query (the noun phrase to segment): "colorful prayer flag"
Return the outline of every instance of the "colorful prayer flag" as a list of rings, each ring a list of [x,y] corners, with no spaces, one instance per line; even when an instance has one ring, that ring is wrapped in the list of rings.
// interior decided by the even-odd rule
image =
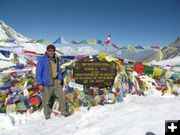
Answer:
[[[120,48],[116,45],[113,43],[112,46],[117,49],[120,50]]]
[[[9,43],[15,43],[16,40],[14,39],[8,39],[4,42]]]
[[[133,48],[140,49],[144,49],[144,47],[143,47],[140,45]]]
[[[106,46],[110,43],[111,37],[111,33],[110,33],[107,38],[103,45],[107,45]]]
[[[160,47],[158,46],[150,46],[150,48],[155,49],[160,49]]]
[[[80,42],[72,40],[71,43],[72,44],[80,44]]]
[[[136,61],[134,68],[134,69],[138,74],[142,75],[142,74],[144,70],[144,64],[137,62]]]
[[[158,77],[162,76],[164,70],[160,68],[156,67],[154,67],[153,73],[153,77]]]
[[[137,49],[132,46],[133,45],[128,45],[128,50],[132,50],[133,51]]]
[[[0,39],[0,43],[3,43],[7,40]]]
[[[153,70],[154,68],[150,66],[146,65],[144,67],[144,71],[143,72],[148,75],[152,75],[153,74]]]
[[[97,44],[97,40],[83,40],[79,42],[81,43],[79,44],[85,44],[96,45]]]

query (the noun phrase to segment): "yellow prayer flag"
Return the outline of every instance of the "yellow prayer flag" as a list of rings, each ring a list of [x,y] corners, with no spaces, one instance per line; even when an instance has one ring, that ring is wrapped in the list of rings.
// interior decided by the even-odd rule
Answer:
[[[100,60],[106,59],[105,58],[107,55],[107,53],[103,52],[101,53],[96,57]]]
[[[118,61],[118,59],[112,56],[107,56],[106,55],[105,60],[109,62],[115,61],[114,62]]]
[[[156,67],[155,67],[153,71],[153,77],[158,77],[162,75],[163,71],[163,69]]]
[[[0,77],[0,83],[4,82],[3,81],[2,77],[1,79]]]
[[[97,44],[96,40],[87,40],[87,44],[96,45]]]
[[[133,45],[128,45],[128,50],[132,50],[133,51],[137,49],[132,46]]]
[[[6,41],[4,39],[0,39],[0,43],[4,43]]]

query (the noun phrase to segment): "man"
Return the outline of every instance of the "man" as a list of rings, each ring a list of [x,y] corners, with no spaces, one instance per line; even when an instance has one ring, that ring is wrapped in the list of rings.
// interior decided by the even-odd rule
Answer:
[[[60,67],[58,58],[57,58],[55,53],[56,49],[54,45],[48,45],[47,48],[45,55],[40,58],[39,59],[37,64],[36,73],[36,80],[40,90],[42,91],[43,104],[45,119],[49,119],[51,114],[50,101],[50,100],[53,94],[58,99],[59,105],[61,109],[61,114],[65,116],[69,116],[68,115],[65,110],[65,97],[62,88],[62,79],[63,81],[62,73]]]

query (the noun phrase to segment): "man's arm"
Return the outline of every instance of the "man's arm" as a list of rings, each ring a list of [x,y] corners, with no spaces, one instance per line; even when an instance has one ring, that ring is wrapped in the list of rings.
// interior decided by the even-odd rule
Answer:
[[[42,62],[41,58],[39,58],[36,69],[36,80],[38,85],[42,85]]]

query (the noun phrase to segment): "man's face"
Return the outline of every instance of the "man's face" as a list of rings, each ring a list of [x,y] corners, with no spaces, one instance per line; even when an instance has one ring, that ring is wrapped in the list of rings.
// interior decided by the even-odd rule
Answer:
[[[55,54],[55,50],[53,49],[48,49],[47,52],[48,56],[52,58],[52,56],[53,58]]]

